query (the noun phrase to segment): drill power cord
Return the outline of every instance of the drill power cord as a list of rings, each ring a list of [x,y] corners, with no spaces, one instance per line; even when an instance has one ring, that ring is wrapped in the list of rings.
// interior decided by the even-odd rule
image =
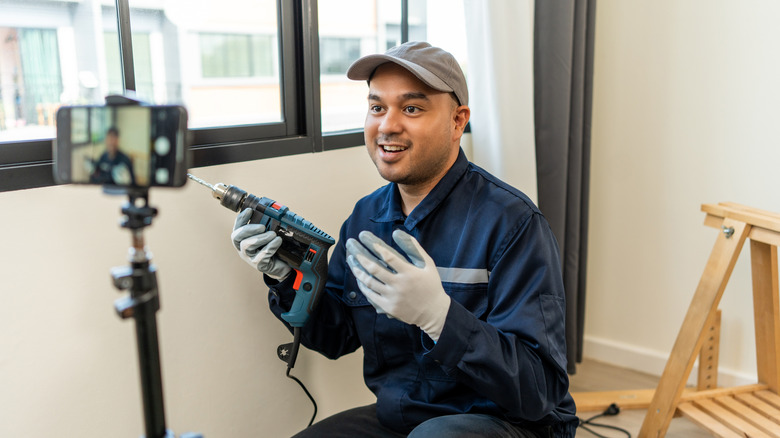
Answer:
[[[600,438],[610,438],[596,432],[589,427],[598,427],[615,430],[625,434],[627,438],[631,438],[631,434],[626,430],[615,426],[599,423],[594,423],[591,421],[604,416],[613,416],[620,413],[620,409],[617,404],[613,403],[603,412],[593,416],[586,420],[580,420],[579,427]]]
[[[301,327],[294,327],[293,331],[294,335],[294,339],[292,343],[280,345],[277,349],[277,354],[279,358],[287,364],[286,376],[298,383],[312,403],[314,411],[312,416],[307,426],[308,427],[312,425],[317,413],[317,405],[312,395],[301,381],[290,373],[295,364],[300,345]]]

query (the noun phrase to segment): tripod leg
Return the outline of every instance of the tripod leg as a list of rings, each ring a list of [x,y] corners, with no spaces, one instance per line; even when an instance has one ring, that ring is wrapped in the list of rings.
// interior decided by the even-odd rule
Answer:
[[[162,386],[161,370],[156,319],[154,305],[148,303],[136,311],[135,316],[139,364],[145,423],[146,437],[166,437],[166,430]],[[158,300],[155,295],[154,301]]]
[[[135,319],[139,367],[146,438],[163,438],[167,436],[165,421],[161,372],[156,315],[160,307],[158,294],[155,268],[147,261],[133,262],[131,267],[116,268],[111,272],[116,286],[125,289],[130,288],[130,295],[115,301],[115,307],[118,313],[123,319],[130,318]]]

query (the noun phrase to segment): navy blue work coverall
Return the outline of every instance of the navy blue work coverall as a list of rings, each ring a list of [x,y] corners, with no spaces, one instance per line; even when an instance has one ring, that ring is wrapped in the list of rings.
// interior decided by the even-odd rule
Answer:
[[[132,161],[127,155],[120,151],[117,151],[113,159],[110,157],[108,152],[104,152],[100,157],[95,166],[95,171],[90,177],[90,183],[111,184],[117,184],[114,180],[113,173],[112,173],[115,166],[125,166],[129,172],[130,178],[128,185],[136,185],[135,177],[133,169]]]
[[[557,436],[574,436],[577,422],[574,402],[568,391],[565,336],[565,300],[557,243],[543,215],[525,195],[468,161],[462,150],[452,168],[407,218],[403,215],[397,184],[391,183],[360,200],[343,226],[329,263],[327,289],[302,332],[302,344],[333,359],[364,347],[364,381],[377,398],[377,417],[385,427],[405,434],[424,421],[442,415],[469,413],[489,414],[529,428],[551,425]],[[360,291],[345,259],[345,242],[367,229],[399,250],[390,236],[396,228],[414,235],[435,262],[451,303],[438,344],[416,327],[377,313]],[[289,309],[294,297],[293,274],[279,284],[266,276],[271,310],[278,317]]]

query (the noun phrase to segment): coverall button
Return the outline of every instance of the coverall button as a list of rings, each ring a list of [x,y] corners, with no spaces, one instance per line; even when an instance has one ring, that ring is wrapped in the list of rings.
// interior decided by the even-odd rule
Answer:
[[[349,291],[348,297],[353,300],[357,297],[357,293],[355,291],[351,291],[350,293]]]

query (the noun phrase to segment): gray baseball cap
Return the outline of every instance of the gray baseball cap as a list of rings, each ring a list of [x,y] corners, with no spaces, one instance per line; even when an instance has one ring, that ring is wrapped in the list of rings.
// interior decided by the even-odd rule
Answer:
[[[369,80],[376,68],[385,63],[392,62],[405,68],[412,73],[425,84],[436,90],[446,92],[453,92],[461,105],[468,105],[468,91],[465,77],[457,61],[452,54],[440,48],[431,46],[428,42],[409,42],[393,47],[383,54],[374,54],[365,56],[355,61],[349,68],[347,72],[347,78],[355,80]]]

